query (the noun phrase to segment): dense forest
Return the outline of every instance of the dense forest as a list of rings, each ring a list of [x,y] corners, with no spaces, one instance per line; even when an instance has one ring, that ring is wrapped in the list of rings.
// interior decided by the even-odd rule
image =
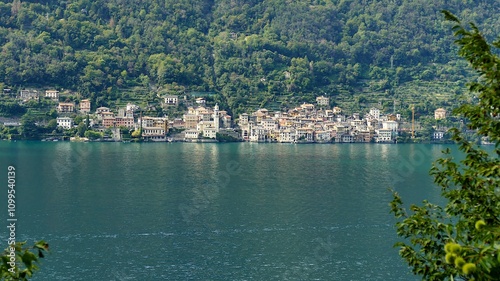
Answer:
[[[0,1],[0,88],[7,87],[14,89],[33,87],[69,89],[93,100],[95,106],[106,105],[133,92],[143,95],[198,93],[217,93],[217,99],[235,113],[250,108],[264,106],[274,108],[303,101],[309,101],[322,94],[330,96],[361,91],[394,94],[396,89],[409,83],[422,82],[449,82],[462,81],[467,74],[464,65],[457,60],[450,24],[444,21],[440,11],[446,9],[456,14],[465,22],[476,22],[491,40],[500,32],[500,20],[495,13],[500,9],[500,2],[483,0],[381,0],[377,1],[355,0],[119,0],[29,0]]]

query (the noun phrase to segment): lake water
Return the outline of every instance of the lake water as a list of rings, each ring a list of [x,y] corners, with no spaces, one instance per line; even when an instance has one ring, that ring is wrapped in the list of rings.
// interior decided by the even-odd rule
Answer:
[[[0,142],[0,187],[7,190],[7,166],[12,165],[16,168],[17,198],[17,240],[33,241],[44,238],[52,248],[32,280],[311,280],[415,280],[393,246],[397,239],[388,205],[391,197],[388,187],[394,187],[408,203],[428,199],[432,202],[440,201],[439,192],[428,173],[432,162],[444,147],[439,145],[379,144],[292,145],[240,143],[228,144],[144,143]],[[0,205],[3,221],[7,225],[7,191]],[[8,232],[5,227],[0,236],[6,248]]]

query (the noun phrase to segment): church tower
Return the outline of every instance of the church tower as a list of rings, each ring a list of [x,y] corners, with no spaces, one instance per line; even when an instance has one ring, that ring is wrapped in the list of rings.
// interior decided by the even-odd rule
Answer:
[[[219,107],[217,103],[216,104],[214,108],[214,114],[213,118],[214,122],[214,127],[217,133],[218,133],[220,128],[218,127],[220,127],[219,116]]]

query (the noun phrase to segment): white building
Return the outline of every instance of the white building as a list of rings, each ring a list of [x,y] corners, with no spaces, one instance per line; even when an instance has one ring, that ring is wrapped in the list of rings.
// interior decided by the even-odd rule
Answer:
[[[127,103],[126,107],[126,111],[136,111],[140,109],[140,107],[136,105],[131,103]]]
[[[298,141],[309,142],[313,142],[314,140],[314,134],[312,129],[306,128],[300,128],[296,129],[296,140]]]
[[[178,96],[174,95],[168,95],[164,97],[164,104],[167,105],[178,105],[178,100],[179,102]]]
[[[214,107],[213,118],[213,122],[215,131],[217,134],[220,130],[220,124],[219,111],[219,107],[217,103]],[[215,134],[214,137],[215,139]],[[205,136],[205,133],[204,134]]]
[[[208,138],[214,139],[216,138],[216,134],[217,134],[216,128],[210,127],[206,127],[205,129],[204,127],[203,133],[203,137]]]
[[[315,141],[320,142],[325,142],[330,141],[332,137],[331,135],[331,131],[316,131],[315,134]]]
[[[383,121],[382,124],[382,128],[384,129],[388,129],[394,132],[397,132],[398,130],[398,122],[394,121]]]
[[[375,142],[391,142],[393,138],[393,131],[389,129],[378,129],[377,131],[376,129],[377,136],[375,140],[377,141]]]
[[[280,129],[278,136],[278,142],[283,143],[291,143],[295,141],[295,130],[285,129],[281,130]]]
[[[380,110],[376,108],[371,108],[369,114],[375,118],[376,119],[380,119]]]
[[[59,95],[60,97],[59,91],[55,90],[46,90],[45,93],[45,97],[49,98],[55,101],[58,101],[59,99]]]
[[[156,141],[166,141],[166,137],[164,128],[158,127],[143,127],[142,130],[142,136],[145,140]]]
[[[445,132],[443,131],[434,131],[433,134],[433,139],[438,140],[439,140],[443,139]]]
[[[277,130],[278,130],[278,124],[277,120],[273,119],[262,119],[260,123],[261,126],[265,129],[270,131]]]
[[[73,126],[73,119],[69,117],[57,117],[57,125],[65,129],[71,129]]]
[[[350,134],[349,134],[345,133],[347,134],[342,134],[340,138],[340,142],[347,143],[353,143],[355,140],[354,136]]]
[[[196,131],[198,130],[193,129],[189,129],[184,132],[185,134],[185,139],[198,139],[200,132]]]
[[[251,127],[249,138],[249,141],[254,142],[266,142],[268,139],[268,131],[261,127],[261,126],[257,126],[255,127]]]

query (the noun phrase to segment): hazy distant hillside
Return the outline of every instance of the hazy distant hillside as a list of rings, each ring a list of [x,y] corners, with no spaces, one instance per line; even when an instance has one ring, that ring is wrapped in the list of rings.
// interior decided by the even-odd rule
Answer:
[[[221,102],[226,103],[234,110],[260,106],[285,106],[289,102],[311,99],[320,93],[334,95],[341,89],[354,89],[369,79],[372,91],[390,90],[402,83],[413,80],[425,81],[439,79],[452,80],[461,78],[461,69],[449,61],[456,60],[450,24],[444,22],[440,10],[448,9],[465,20],[477,22],[491,38],[500,33],[500,21],[496,13],[500,8],[500,1],[428,0],[384,0],[376,1],[354,0],[223,0],[219,1],[211,0],[127,0],[23,1],[0,1],[0,83],[10,87],[35,86],[50,86],[76,90],[104,105],[117,98],[124,89],[140,86],[147,92],[150,87],[163,89],[168,92],[222,92]]]

